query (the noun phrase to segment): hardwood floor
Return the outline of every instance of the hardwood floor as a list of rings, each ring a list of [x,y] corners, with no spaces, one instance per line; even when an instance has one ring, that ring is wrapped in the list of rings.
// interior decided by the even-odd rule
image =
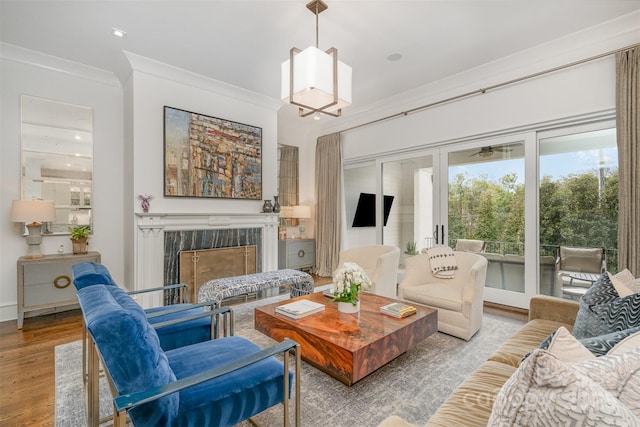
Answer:
[[[54,380],[55,376],[54,359],[54,346],[80,340],[82,335],[82,321],[80,309],[59,313],[25,319],[23,330],[17,330],[17,321],[0,322],[0,426],[54,426]]]
[[[65,312],[25,319],[23,329],[18,331],[16,321],[0,322],[0,427],[25,426],[54,426],[54,381],[55,377],[54,358],[54,346],[80,340],[82,335],[82,318],[79,309]],[[509,317],[515,316],[526,320],[526,315],[519,313],[512,313],[493,307],[484,307],[495,313],[500,313]],[[329,278],[316,278],[316,285],[331,283]]]

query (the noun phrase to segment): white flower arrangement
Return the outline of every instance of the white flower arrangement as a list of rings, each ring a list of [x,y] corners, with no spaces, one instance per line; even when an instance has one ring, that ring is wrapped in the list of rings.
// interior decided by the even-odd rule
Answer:
[[[359,295],[364,287],[370,288],[372,283],[362,268],[358,264],[351,262],[347,262],[334,274],[331,290],[334,296],[334,301],[339,302],[349,302],[355,306],[359,299]]]

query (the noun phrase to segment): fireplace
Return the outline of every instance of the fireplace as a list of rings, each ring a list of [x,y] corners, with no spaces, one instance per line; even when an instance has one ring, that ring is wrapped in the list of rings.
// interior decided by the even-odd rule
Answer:
[[[206,214],[136,213],[137,225],[136,242],[135,289],[144,289],[181,282],[179,264],[181,252],[249,246],[255,246],[256,272],[277,270],[277,240],[278,214]],[[162,293],[154,293],[141,295],[140,302],[143,307],[162,305]]]

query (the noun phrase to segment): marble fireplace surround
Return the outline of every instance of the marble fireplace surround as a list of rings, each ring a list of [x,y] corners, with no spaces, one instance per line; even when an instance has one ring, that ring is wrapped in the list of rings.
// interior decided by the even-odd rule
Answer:
[[[136,284],[136,290],[148,289],[165,284],[165,232],[207,230],[261,229],[261,241],[259,251],[261,255],[257,271],[272,271],[278,269],[278,214],[264,213],[226,213],[222,214],[196,213],[136,213],[136,262],[135,266]],[[160,292],[138,295],[138,302],[145,308],[162,305],[162,296]]]

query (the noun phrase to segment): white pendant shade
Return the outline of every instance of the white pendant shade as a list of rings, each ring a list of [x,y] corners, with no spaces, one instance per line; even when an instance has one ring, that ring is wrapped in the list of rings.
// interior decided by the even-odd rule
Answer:
[[[333,56],[315,47],[311,46],[294,55],[293,86],[293,102],[313,110],[335,111],[352,104],[352,68],[341,62],[337,61],[337,73],[338,103],[326,108],[322,108],[334,101]],[[281,97],[283,101],[290,102],[290,60],[286,60],[281,67]]]

